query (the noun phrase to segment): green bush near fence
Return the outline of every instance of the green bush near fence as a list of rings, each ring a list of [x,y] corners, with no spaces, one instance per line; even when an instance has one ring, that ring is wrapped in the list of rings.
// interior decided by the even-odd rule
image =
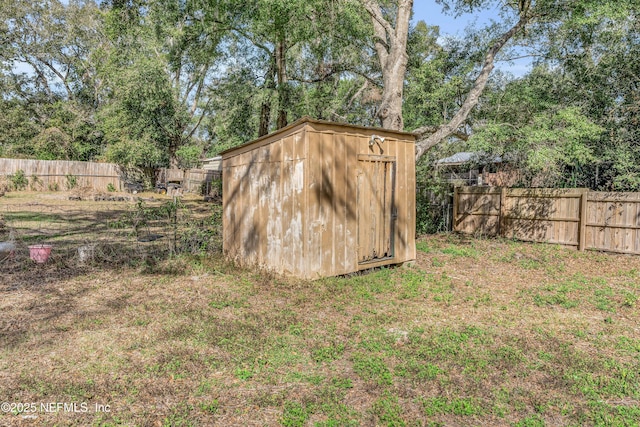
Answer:
[[[9,176],[9,180],[14,190],[19,191],[24,190],[29,184],[28,178],[26,176],[24,171],[20,169],[16,173]]]

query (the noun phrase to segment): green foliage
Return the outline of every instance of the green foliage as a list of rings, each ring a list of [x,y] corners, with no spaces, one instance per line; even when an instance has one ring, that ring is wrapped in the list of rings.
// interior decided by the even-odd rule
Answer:
[[[23,190],[28,186],[29,182],[26,176],[24,171],[20,169],[13,174],[9,176],[9,180],[14,190],[18,191]]]
[[[111,183],[110,182],[107,186],[107,191],[110,192],[115,192],[116,190],[115,186]]]
[[[208,155],[216,155],[220,152],[257,138],[259,121],[256,112],[260,108],[259,100],[262,98],[255,84],[253,75],[247,70],[240,70],[228,76],[215,87],[212,93],[212,98],[214,113],[206,126],[211,137],[211,146]]]
[[[353,366],[354,370],[363,380],[372,382],[382,386],[391,385],[393,377],[383,359],[379,357],[373,356],[366,354],[356,354],[353,358]]]
[[[533,39],[543,55],[535,68],[522,78],[497,85],[487,93],[479,116],[483,118],[483,123],[475,128],[472,143],[474,149],[504,155],[527,173],[524,184],[582,187],[604,190],[633,191],[640,189],[640,171],[636,147],[640,137],[637,125],[639,114],[637,91],[632,88],[636,80],[634,68],[639,53],[637,39],[640,32],[635,22],[640,12],[638,4],[631,2],[588,1],[577,4],[570,10],[555,7],[554,2],[538,2],[537,7],[545,9],[546,18],[536,22]]]
[[[201,157],[202,152],[202,148],[197,146],[191,145],[184,145],[176,150],[176,156],[178,160],[178,166],[183,169],[187,169],[196,168],[198,164]]]
[[[332,344],[327,346],[318,347],[312,351],[312,359],[318,363],[327,362],[331,362],[336,360],[340,358],[344,352],[345,345],[341,343],[336,344]]]
[[[387,393],[386,395],[375,401],[372,407],[372,410],[374,414],[378,419],[381,425],[389,427],[403,427],[407,425],[402,416],[402,408],[399,404],[396,396]]]
[[[447,254],[456,257],[460,257],[477,258],[478,254],[477,250],[473,247],[466,247],[458,245],[454,246],[455,245],[450,245],[440,251],[444,254]]]
[[[438,43],[439,33],[439,28],[427,25],[424,21],[419,21],[411,30],[409,36],[407,50],[409,61],[407,72],[407,81],[404,98],[403,117],[407,129],[413,129],[423,126],[436,126],[451,118],[463,100],[462,97],[470,85],[469,73],[473,68],[473,52],[477,50],[477,46],[467,45],[458,43],[453,40],[449,40],[443,45]]]
[[[109,160],[122,165],[149,168],[169,165],[169,148],[176,138],[181,138],[174,124],[186,119],[186,111],[175,102],[170,82],[160,62],[148,60],[142,60],[119,74],[117,87],[114,92],[114,101],[102,111],[103,130],[108,146],[106,155]]]
[[[438,232],[449,231],[450,226],[449,222],[450,212],[452,206],[451,202],[453,194],[453,186],[441,177],[438,170],[432,166],[435,161],[440,155],[445,156],[440,150],[434,149],[421,158],[416,169],[416,234],[429,234]]]
[[[65,181],[65,186],[67,190],[71,190],[77,186],[77,178],[75,175],[71,174],[67,174],[66,176],[65,174],[66,183]]]
[[[471,398],[457,398],[449,399],[442,397],[436,397],[432,398],[426,398],[420,399],[426,415],[431,416],[439,414],[450,414],[462,416],[468,416],[479,415],[483,413],[483,409],[475,399]]]
[[[285,402],[283,414],[282,418],[281,423],[284,427],[303,427],[311,414],[308,411],[304,406],[297,402],[291,401]]]
[[[235,370],[235,376],[240,379],[244,381],[246,381],[250,379],[254,376],[254,372],[250,369],[246,368],[240,368]]]
[[[0,49],[0,88],[3,116],[0,120],[0,154],[5,156],[28,157],[43,159],[87,160],[98,155],[100,151],[101,139],[95,128],[93,113],[97,104],[98,83],[95,69],[91,57],[91,51],[99,42],[96,32],[101,20],[95,18],[98,11],[94,2],[67,2],[53,1],[46,4],[18,0],[10,3],[3,3],[0,14],[4,34],[3,45]],[[18,63],[23,64],[20,73],[13,67]]]
[[[529,416],[519,421],[514,425],[517,427],[543,427],[546,425],[544,421],[540,415],[536,414]]]
[[[218,400],[214,400],[207,403],[202,403],[199,405],[201,410],[202,410],[207,413],[213,415],[217,413],[219,409],[219,404]]]
[[[472,148],[476,151],[500,155],[509,160],[523,171],[529,179],[525,184],[551,187],[562,186],[574,187],[584,185],[576,174],[596,161],[594,150],[604,130],[593,122],[575,106],[558,110],[547,110],[527,118],[525,123],[518,123],[519,127],[512,124],[489,124],[476,130],[470,141]]]
[[[38,134],[38,127],[35,115],[29,108],[26,102],[16,99],[5,99],[5,97],[0,97],[0,110],[2,113],[0,116],[0,156],[5,157],[10,157],[29,156],[33,155],[33,148],[30,142]],[[6,88],[3,92],[8,91]]]

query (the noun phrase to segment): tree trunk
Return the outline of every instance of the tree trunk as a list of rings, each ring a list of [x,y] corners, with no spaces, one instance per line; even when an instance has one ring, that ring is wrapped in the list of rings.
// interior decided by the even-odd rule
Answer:
[[[176,153],[180,145],[180,141],[179,138],[172,138],[172,139],[169,144],[168,149],[169,163],[169,167],[173,169],[175,168],[179,168],[179,161]]]
[[[277,125],[278,129],[285,127],[288,121],[286,108],[289,101],[288,90],[288,86],[287,88],[288,81],[286,69],[286,48],[284,40],[280,40],[276,48],[276,53],[275,57],[276,61],[277,77],[278,101],[278,110]]]
[[[371,16],[374,29],[375,46],[382,72],[384,88],[381,102],[377,114],[381,122],[382,127],[393,130],[403,130],[404,125],[402,115],[402,107],[404,80],[407,68],[408,58],[406,51],[409,28],[409,23],[413,4],[413,0],[398,0],[398,5],[395,28],[384,18],[377,0],[362,0],[367,11]]]
[[[408,59],[406,54],[394,59],[390,58],[389,63],[394,63],[393,69],[384,73],[384,89],[382,98],[379,109],[377,113],[383,128],[402,131],[404,127],[402,112],[404,77]]]
[[[408,59],[406,52],[410,16],[414,0],[397,0],[397,11],[395,28],[384,18],[378,0],[360,0],[372,19],[374,30],[376,52],[381,66],[384,86],[380,107],[377,113],[383,127],[394,130],[403,130],[402,108],[403,88]],[[489,49],[485,57],[485,61],[472,89],[467,96],[462,106],[449,122],[435,129],[431,127],[422,127],[413,132],[420,138],[431,132],[432,134],[416,143],[416,161],[429,149],[447,137],[457,132],[477,103],[488,81],[490,74],[494,67],[495,57],[502,47],[532,19],[530,12],[531,0],[520,0],[518,6],[520,14],[520,19],[512,28],[501,36]]]
[[[258,136],[260,137],[268,134],[269,130],[271,113],[271,103],[270,96],[266,96],[268,97],[262,102],[261,108],[259,130]],[[275,88],[275,52],[272,56],[271,64],[270,64],[265,81],[265,87],[267,90],[269,92]]]
[[[270,119],[271,111],[271,106],[270,101],[266,100],[262,102],[261,108],[260,119],[259,130],[258,135],[259,137],[267,135],[269,132]]]

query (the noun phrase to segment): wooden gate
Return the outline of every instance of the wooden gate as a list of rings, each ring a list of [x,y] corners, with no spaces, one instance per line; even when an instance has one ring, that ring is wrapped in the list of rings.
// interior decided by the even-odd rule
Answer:
[[[393,238],[397,212],[394,202],[396,163],[396,158],[391,156],[369,155],[358,155],[358,162],[359,166],[357,186],[358,226],[358,260],[359,264],[393,258],[394,244]]]

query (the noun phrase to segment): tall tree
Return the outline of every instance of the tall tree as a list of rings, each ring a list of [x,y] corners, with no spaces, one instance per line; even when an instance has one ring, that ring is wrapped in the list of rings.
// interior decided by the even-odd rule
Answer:
[[[407,46],[413,2],[413,0],[399,0],[389,8],[385,8],[385,14],[379,2],[372,0],[363,0],[363,5],[371,16],[374,32],[374,43],[382,74],[384,89],[377,114],[383,127],[395,130],[403,130],[404,126],[402,111],[404,81],[408,63]],[[393,26],[390,20],[395,21]]]
[[[407,38],[412,4],[412,0],[397,0],[392,3],[383,2],[381,3],[393,12],[386,15],[394,17],[394,24],[383,14],[380,1],[368,0],[361,0],[367,11],[371,15],[374,29],[376,50],[385,78],[381,105],[379,113],[383,126],[398,130],[403,130],[402,111],[402,93],[407,61]],[[424,139],[419,140],[416,147],[416,158],[419,159],[428,149],[456,131],[461,126],[477,103],[488,81],[495,64],[496,56],[504,46],[530,22],[534,15],[531,8],[533,0],[523,0],[513,1],[509,0],[504,3],[504,8],[514,10],[517,14],[517,21],[492,42],[488,48],[482,65],[473,85],[464,102],[448,122],[436,128],[430,127],[419,128],[414,131],[422,138],[427,135]],[[491,1],[464,0],[450,1],[442,0],[447,6],[453,5],[458,11],[472,11],[476,8],[485,6]]]
[[[8,152],[18,156],[31,156],[45,159],[56,158],[79,160],[90,160],[101,153],[101,138],[93,129],[95,122],[94,113],[99,104],[100,83],[95,62],[92,61],[92,51],[100,40],[96,5],[91,1],[73,1],[66,3],[56,0],[46,1],[0,0],[0,19],[2,23],[2,41],[0,49],[0,60],[4,66],[5,91],[3,99],[21,111],[32,123],[31,128],[37,132],[32,141],[16,140]]]
[[[127,2],[115,1],[105,7],[106,30],[111,44],[104,50],[107,60],[103,73],[112,87],[109,104],[103,111],[105,136],[113,147],[107,152],[113,161],[144,162],[140,166],[149,167],[167,164],[172,167],[184,166],[185,154],[192,158],[194,139],[211,107],[208,97],[208,87],[215,71],[219,43],[226,31],[213,24],[219,12],[217,2],[205,3],[195,0],[161,0],[149,3],[136,1]],[[132,136],[156,148],[153,155],[147,150],[139,150],[137,146],[129,143]]]
[[[303,83],[320,83],[331,76],[350,68],[343,64],[335,64],[332,57],[336,52],[329,49],[334,43],[337,37],[348,38],[347,32],[354,28],[353,20],[359,19],[351,8],[352,0],[327,3],[322,0],[258,0],[251,2],[230,0],[227,9],[230,15],[226,19],[235,36],[233,42],[236,49],[250,55],[252,59],[246,66],[251,66],[256,77],[256,84],[261,90],[261,102],[259,116],[259,136],[268,133],[275,121],[275,128],[281,128],[290,121],[289,116],[294,108],[295,93]],[[322,59],[315,64],[304,59],[314,56]],[[347,43],[340,46],[348,50]]]

